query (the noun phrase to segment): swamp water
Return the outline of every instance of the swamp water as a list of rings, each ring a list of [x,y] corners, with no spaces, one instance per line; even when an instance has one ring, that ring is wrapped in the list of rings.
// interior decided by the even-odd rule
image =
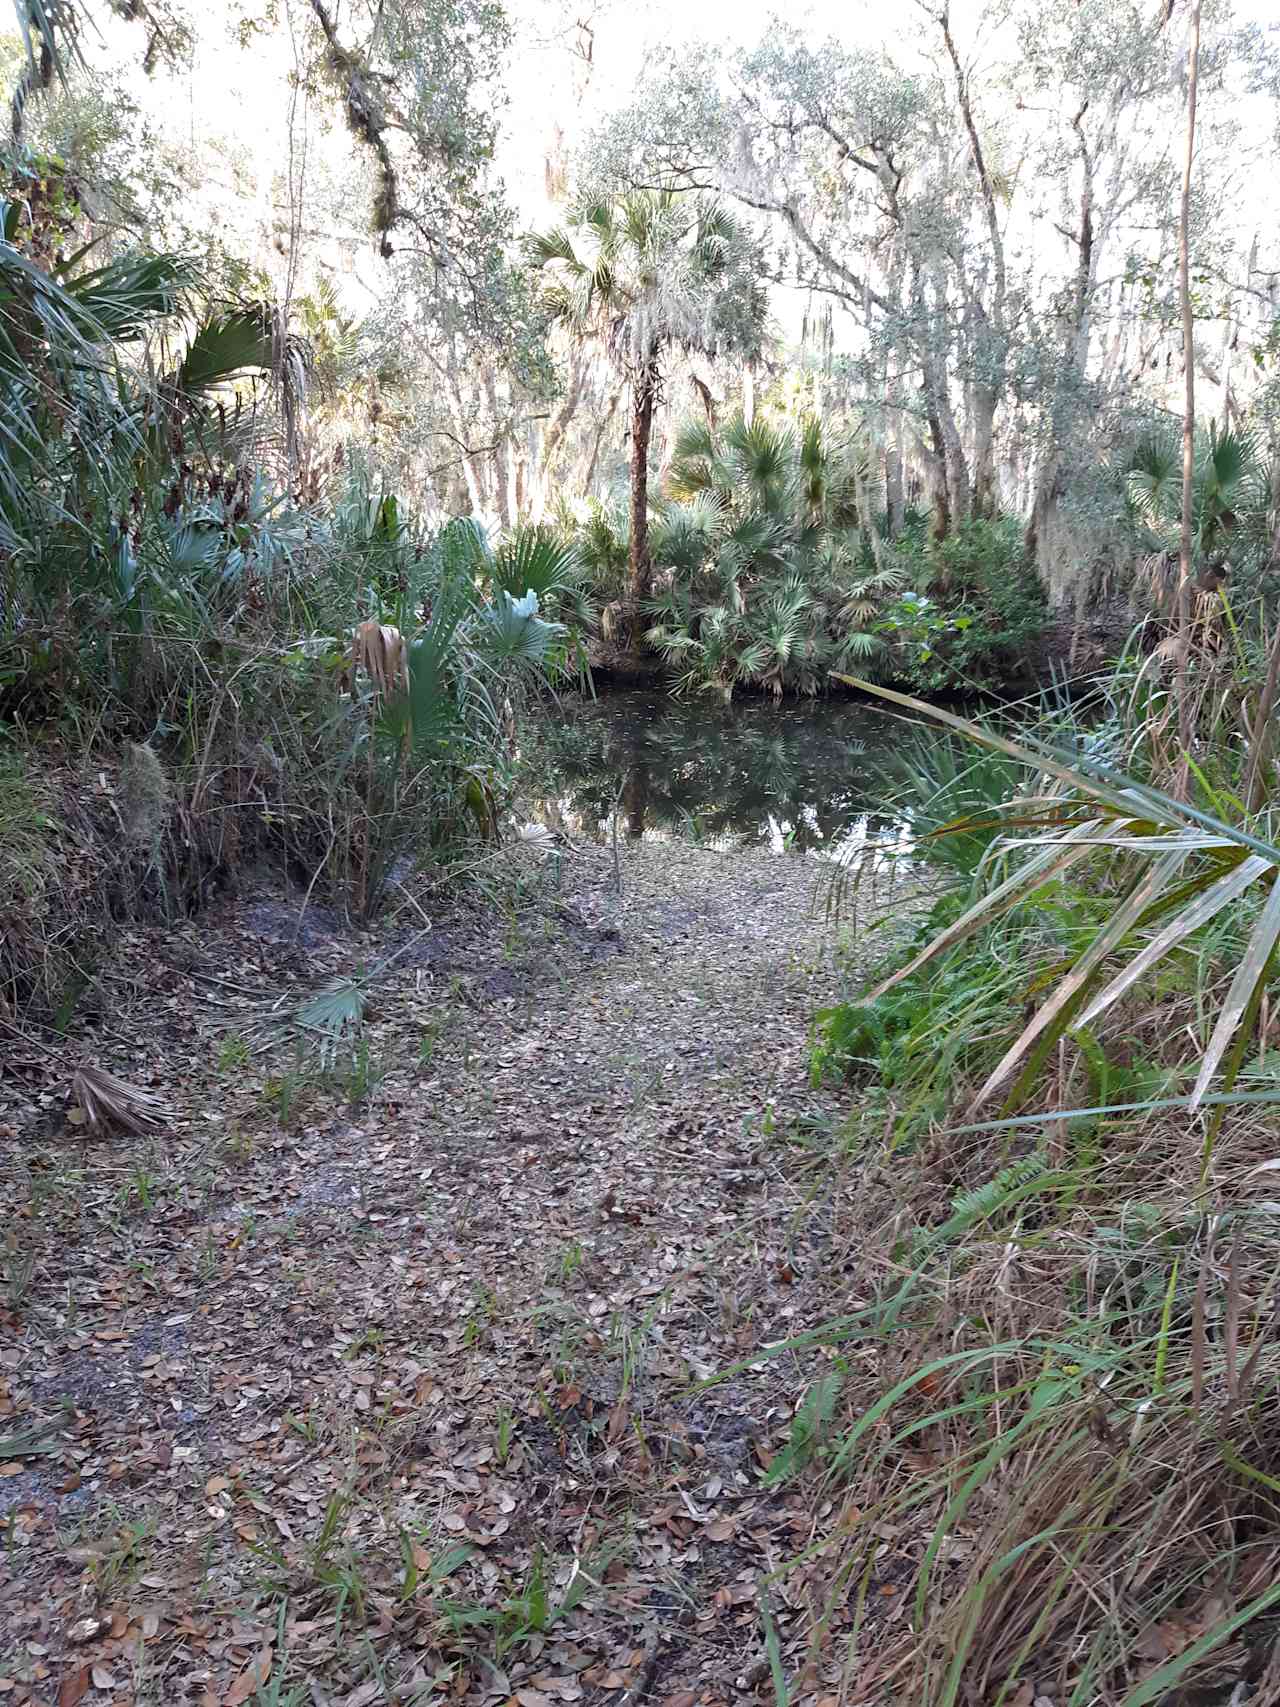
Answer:
[[[829,857],[841,855],[873,838],[906,846],[906,829],[884,813],[885,774],[902,739],[902,724],[861,702],[851,700],[717,703],[646,691],[620,691],[589,699],[569,696],[547,709],[526,743],[526,786],[535,819],[572,837],[608,840],[616,821],[619,836],[686,840],[723,850],[756,846],[780,854],[795,851]]]

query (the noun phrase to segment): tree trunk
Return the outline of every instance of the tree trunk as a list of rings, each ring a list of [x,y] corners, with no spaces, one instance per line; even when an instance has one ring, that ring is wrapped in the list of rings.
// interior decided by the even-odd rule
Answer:
[[[891,434],[887,436],[885,450],[885,477],[888,531],[891,539],[895,539],[902,532],[905,522],[905,491],[902,443],[903,434],[900,417]]]
[[[945,468],[949,519],[948,528],[961,525],[969,519],[971,491],[970,470],[950,393],[945,355],[941,350],[931,349],[924,353],[922,368],[922,388],[935,447],[940,447]],[[934,311],[935,323],[944,324],[945,292],[940,278],[935,280],[936,300]]]
[[[643,627],[643,606],[652,593],[652,563],[649,542],[648,517],[648,464],[654,413],[660,377],[658,350],[653,346],[634,384],[630,468],[630,509],[631,525],[627,624],[629,646],[638,648]]]
[[[1005,312],[1007,281],[1003,234],[998,217],[996,189],[989,170],[970,98],[970,75],[964,68],[952,34],[949,0],[945,0],[936,16],[954,73],[956,98],[969,142],[971,162],[980,187],[985,214],[992,272],[990,295],[986,304],[976,295],[965,318],[976,355],[991,378],[972,387],[973,455],[972,479],[967,494],[967,506],[976,518],[994,518],[998,506],[995,462],[995,416],[1005,387],[1008,346]]]
[[[1036,485],[1023,544],[1024,556],[1036,569],[1050,610],[1079,621],[1086,611],[1091,582],[1088,538],[1082,538],[1061,503],[1069,480],[1069,465],[1058,448],[1046,449],[1037,470]]]
[[[977,518],[994,520],[998,509],[998,497],[995,456],[995,420],[998,398],[994,387],[976,385],[972,392],[973,448],[972,483],[972,513]]]
[[[579,406],[587,372],[587,358],[581,350],[575,348],[572,357],[569,378],[564,398],[555,412],[543,437],[537,468],[537,486],[540,509],[545,509],[548,495],[553,483],[554,465],[570,424]]]
[[[1194,155],[1199,59],[1201,0],[1194,0],[1188,82],[1186,148],[1179,229],[1180,288],[1185,376],[1185,407],[1183,429],[1183,475],[1179,572],[1179,639],[1176,690],[1184,788],[1188,787],[1193,715],[1189,670],[1195,595],[1192,580],[1192,509],[1194,458],[1195,400],[1194,326],[1190,286],[1189,222]]]
[[[637,840],[644,834],[651,792],[651,774],[649,765],[643,757],[633,757],[626,771],[621,799],[629,839]]]
[[[1036,569],[1051,609],[1064,610],[1073,603],[1077,621],[1089,596],[1092,568],[1083,542],[1079,540],[1059,504],[1067,485],[1066,451],[1071,431],[1069,421],[1088,370],[1097,259],[1093,188],[1094,160],[1083,126],[1084,107],[1073,118],[1081,176],[1078,230],[1070,235],[1077,248],[1070,323],[1064,332],[1061,366],[1051,406],[1048,439],[1037,466],[1031,514],[1024,541],[1024,554]]]
[[[926,475],[932,513],[931,536],[936,543],[945,539],[951,531],[952,515],[946,447],[940,419],[926,398],[926,409],[929,431],[929,439],[927,444],[921,438],[919,448]]]
[[[584,496],[591,496],[603,438],[611,426],[618,407],[619,397],[616,391],[610,400],[609,407],[598,422],[580,485],[580,489]]]
[[[484,387],[490,415],[496,430],[503,434],[493,452],[493,473],[496,507],[499,524],[504,531],[509,530],[512,524],[509,478],[509,439],[500,426],[502,413],[492,372],[486,372],[484,376]]]

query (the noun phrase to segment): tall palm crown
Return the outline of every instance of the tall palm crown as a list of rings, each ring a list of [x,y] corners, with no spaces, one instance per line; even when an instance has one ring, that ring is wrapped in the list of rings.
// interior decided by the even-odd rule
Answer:
[[[669,350],[758,354],[764,318],[764,299],[753,245],[737,220],[715,201],[671,191],[643,190],[588,207],[562,227],[529,238],[526,252],[531,265],[542,275],[544,307],[572,338],[600,343],[632,391],[631,460],[630,614],[632,638],[639,633],[639,610],[651,591],[652,569],[648,525],[648,458],[654,411],[660,397],[664,357]]]
[[[566,225],[528,239],[530,261],[544,273],[543,301],[551,316],[575,336],[597,338],[628,377],[644,368],[654,350],[671,345],[714,354],[727,345],[759,338],[759,306],[750,300],[733,301],[743,280],[733,277],[744,257],[745,235],[738,221],[720,204],[668,191],[635,191],[615,202],[591,205]]]

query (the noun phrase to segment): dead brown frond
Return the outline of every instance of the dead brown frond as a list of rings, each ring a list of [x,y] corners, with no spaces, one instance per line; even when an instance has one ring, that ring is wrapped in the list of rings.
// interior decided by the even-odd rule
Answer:
[[[363,668],[369,676],[378,694],[385,696],[397,691],[407,692],[409,687],[407,654],[404,637],[396,627],[369,619],[356,627],[353,648],[353,677]]]
[[[174,1119],[173,1110],[162,1099],[151,1092],[130,1084],[100,1067],[85,1065],[75,1069],[70,1082],[70,1092],[73,1099],[72,1120],[97,1136],[115,1129],[139,1135],[151,1132]]]

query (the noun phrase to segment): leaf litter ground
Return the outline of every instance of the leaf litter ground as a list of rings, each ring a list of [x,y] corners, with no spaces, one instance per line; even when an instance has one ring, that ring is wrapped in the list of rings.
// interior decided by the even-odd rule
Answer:
[[[833,1230],[840,1180],[799,1142],[835,1113],[806,1080],[806,1027],[835,977],[813,861],[649,843],[567,857],[561,885],[545,871],[506,912],[414,900],[373,940],[344,934],[332,916],[265,898],[225,905],[178,929],[126,932],[109,1016],[77,1040],[87,1057],[159,1093],[182,1113],[162,1137],[106,1141],[77,1134],[43,1054],[14,1045],[0,1118],[9,1285],[0,1305],[0,1702],[345,1704],[380,1702],[710,1704],[775,1699],[769,1645],[802,1703],[836,1703],[837,1661],[811,1643],[813,1583],[794,1570],[771,1582],[767,1645],[759,1585],[808,1546],[830,1511],[812,1485],[767,1479],[822,1352],[752,1361],[764,1346],[848,1310],[857,1279]],[[248,1019],[264,997],[305,993],[394,951],[398,959],[372,987],[361,1047],[327,1076],[300,1071],[289,1049],[261,1052]]]

